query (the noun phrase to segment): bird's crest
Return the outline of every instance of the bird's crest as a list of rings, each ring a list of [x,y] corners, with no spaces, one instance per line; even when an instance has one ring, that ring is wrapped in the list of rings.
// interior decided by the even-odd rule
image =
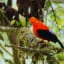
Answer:
[[[31,24],[33,24],[33,25],[37,23],[38,19],[34,17],[31,17],[30,20]]]

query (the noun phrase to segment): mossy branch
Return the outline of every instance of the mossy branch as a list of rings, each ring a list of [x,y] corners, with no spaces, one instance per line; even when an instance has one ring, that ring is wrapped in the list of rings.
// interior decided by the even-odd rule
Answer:
[[[55,50],[57,53],[60,52],[64,51],[64,49],[59,48],[55,48],[53,47],[50,49],[46,47],[42,49],[37,49],[26,47],[22,47],[14,45],[5,45],[5,47],[11,47],[22,50],[22,51],[27,52],[25,51],[34,52],[42,52],[40,53],[47,55],[45,54],[49,54],[50,50]]]

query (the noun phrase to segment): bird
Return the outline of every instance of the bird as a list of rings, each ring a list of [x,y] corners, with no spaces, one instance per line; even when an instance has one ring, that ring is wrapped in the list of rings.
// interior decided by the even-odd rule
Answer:
[[[63,44],[62,44],[58,38],[48,26],[47,26],[41,21],[35,17],[32,16],[32,18],[31,16],[29,20],[33,27],[33,31],[34,35],[43,40],[52,41],[54,43],[58,42],[62,49],[63,48],[64,48]]]

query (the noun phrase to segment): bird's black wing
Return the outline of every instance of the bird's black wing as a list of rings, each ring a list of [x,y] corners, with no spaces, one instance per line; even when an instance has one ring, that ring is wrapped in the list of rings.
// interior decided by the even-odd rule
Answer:
[[[63,44],[59,41],[55,34],[50,31],[46,30],[39,30],[37,31],[39,36],[48,40],[54,42],[58,42],[62,48],[64,48]]]
[[[47,40],[55,42],[57,42],[58,39],[57,38],[55,34],[48,30],[39,30],[37,31],[39,36],[46,39]]]

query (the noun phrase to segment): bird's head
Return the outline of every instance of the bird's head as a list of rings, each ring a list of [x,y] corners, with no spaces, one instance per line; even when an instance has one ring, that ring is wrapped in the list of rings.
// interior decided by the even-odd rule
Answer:
[[[36,17],[32,17],[30,18],[30,22],[32,25],[36,25],[38,23],[38,19]]]

